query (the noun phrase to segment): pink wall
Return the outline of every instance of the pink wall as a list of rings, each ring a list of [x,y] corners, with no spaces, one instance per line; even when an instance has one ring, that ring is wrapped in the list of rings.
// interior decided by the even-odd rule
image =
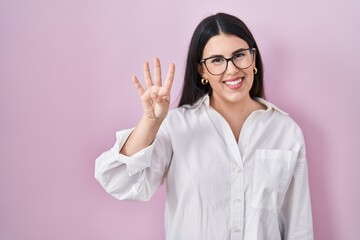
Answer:
[[[360,71],[360,2],[356,0],[314,1],[261,0],[195,1],[111,1],[79,0],[75,1],[15,0],[0,0],[0,240],[30,240],[85,239],[89,240],[142,239],[163,239],[163,207],[165,196],[164,188],[148,203],[120,202],[105,193],[93,177],[95,157],[113,145],[116,130],[134,126],[141,113],[141,108],[130,78],[132,73],[141,74],[142,62],[158,55],[166,68],[171,61],[177,64],[177,73],[173,93],[174,107],[180,90],[187,47],[193,30],[202,17],[220,11],[235,14],[244,20],[254,33],[262,52],[266,69],[266,87],[268,99],[291,114],[302,127],[306,135],[316,240],[359,240],[360,207],[360,162],[356,154],[356,147],[360,132],[359,81]]]

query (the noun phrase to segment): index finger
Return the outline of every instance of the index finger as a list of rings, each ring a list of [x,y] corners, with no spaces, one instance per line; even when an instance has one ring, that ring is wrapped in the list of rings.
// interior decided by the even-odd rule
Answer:
[[[175,64],[171,63],[169,67],[169,68],[166,79],[164,84],[164,88],[169,92],[170,92],[173,82],[175,73]]]

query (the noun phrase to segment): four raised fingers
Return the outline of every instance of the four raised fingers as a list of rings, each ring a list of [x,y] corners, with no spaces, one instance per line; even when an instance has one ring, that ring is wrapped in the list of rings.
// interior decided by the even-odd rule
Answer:
[[[173,83],[175,71],[175,64],[171,63],[168,71],[164,85],[161,91],[160,90],[160,95],[170,95],[170,91]],[[154,70],[155,86],[160,87],[162,87],[162,83],[161,70],[160,60],[156,57],[154,60]],[[154,84],[152,80],[148,62],[144,62],[144,76],[145,80],[146,88],[149,89],[154,86]],[[146,89],[141,85],[138,79],[135,75],[132,75],[132,80],[137,90],[139,95],[141,96],[145,93]]]

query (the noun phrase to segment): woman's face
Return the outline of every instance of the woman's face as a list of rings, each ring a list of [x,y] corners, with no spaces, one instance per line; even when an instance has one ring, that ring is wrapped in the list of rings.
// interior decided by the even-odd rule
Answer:
[[[235,66],[232,61],[228,61],[227,68],[221,75],[215,75],[211,74],[204,64],[201,64],[199,70],[200,74],[204,79],[208,79],[213,91],[211,97],[211,104],[236,104],[250,99],[250,95],[249,92],[253,83],[254,75],[255,59],[254,60],[251,65],[245,69],[240,69]],[[234,35],[219,34],[213,37],[206,43],[203,53],[203,59],[205,59],[214,56],[221,56],[225,58],[229,58],[237,54],[239,50],[249,48],[248,44],[242,39]],[[213,67],[217,68],[216,64],[220,61],[216,58],[207,61],[207,65],[210,70],[209,63],[214,63]],[[239,56],[243,56],[241,50]]]

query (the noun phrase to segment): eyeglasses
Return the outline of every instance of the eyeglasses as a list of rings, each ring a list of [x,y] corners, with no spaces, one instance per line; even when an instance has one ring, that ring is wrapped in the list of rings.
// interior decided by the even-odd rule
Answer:
[[[247,49],[241,49],[235,53],[232,57],[228,58],[226,58],[222,56],[213,56],[203,59],[199,61],[200,64],[204,64],[209,73],[213,75],[220,75],[224,73],[227,69],[228,65],[229,60],[230,61],[239,69],[245,69],[251,66],[254,60],[254,52],[257,50],[254,48],[249,48]]]

